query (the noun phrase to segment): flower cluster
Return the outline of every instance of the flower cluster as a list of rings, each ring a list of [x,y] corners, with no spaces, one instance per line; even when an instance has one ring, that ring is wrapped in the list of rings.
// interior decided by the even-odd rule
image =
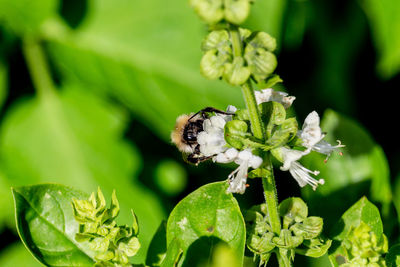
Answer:
[[[323,226],[323,222],[322,218],[314,216],[308,216],[308,209],[306,204],[299,198],[290,198],[283,201],[279,206],[279,211],[283,227],[280,232],[279,235],[273,232],[268,222],[268,213],[266,204],[257,205],[248,210],[245,217],[247,230],[247,247],[256,255],[260,257],[260,265],[267,263],[271,253],[274,249],[278,249],[284,260],[288,263],[293,260],[295,253],[305,255],[312,257],[319,257],[326,253],[331,244],[330,240],[325,241],[321,236]]]
[[[140,245],[138,237],[138,223],[135,215],[132,211],[134,221],[132,227],[126,226],[117,226],[115,220],[119,212],[119,204],[114,191],[112,195],[112,200],[110,208],[106,208],[106,201],[99,187],[97,194],[92,193],[88,200],[84,200],[72,199],[75,220],[79,222],[79,231],[74,238],[79,242],[88,242],[91,250],[95,252],[94,258],[97,260],[95,266],[132,266],[128,261],[128,257],[134,256],[138,252]]]
[[[381,256],[388,252],[388,242],[387,238],[383,233],[381,240],[378,240],[377,236],[372,230],[370,226],[363,222],[361,222],[360,225],[352,229],[348,237],[344,242],[347,252],[349,261],[340,265],[344,267],[369,266],[373,266],[382,267],[386,266],[385,259]]]
[[[290,172],[301,187],[309,185],[315,190],[317,186],[324,183],[323,179],[318,180],[313,177],[318,175],[319,171],[312,171],[303,166],[299,161],[303,157],[314,151],[324,154],[328,157],[334,151],[344,146],[338,140],[338,145],[334,146],[323,140],[325,136],[320,127],[320,118],[314,110],[306,117],[302,129],[298,130],[297,121],[293,118],[286,118],[286,111],[296,98],[285,93],[268,88],[255,92],[256,100],[263,115],[266,127],[266,142],[255,139],[249,131],[247,110],[238,110],[230,105],[226,112],[233,115],[217,114],[203,121],[203,130],[198,134],[197,139],[200,151],[203,156],[212,158],[215,163],[229,163],[233,162],[239,165],[228,177],[229,186],[228,192],[241,194],[245,192],[249,168],[257,169],[262,167],[263,160],[260,156],[263,152],[270,151],[273,156],[282,163],[281,170]]]

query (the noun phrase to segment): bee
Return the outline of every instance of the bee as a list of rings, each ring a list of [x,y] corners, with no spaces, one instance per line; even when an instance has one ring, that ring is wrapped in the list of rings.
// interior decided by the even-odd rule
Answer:
[[[178,150],[182,152],[184,160],[189,163],[197,165],[201,162],[206,161],[214,156],[204,156],[200,151],[200,146],[197,142],[197,134],[203,131],[203,122],[210,117],[208,113],[214,112],[219,114],[232,115],[232,113],[225,112],[212,107],[207,107],[195,113],[181,115],[177,118],[174,131],[171,134],[171,139],[173,143],[177,146]]]

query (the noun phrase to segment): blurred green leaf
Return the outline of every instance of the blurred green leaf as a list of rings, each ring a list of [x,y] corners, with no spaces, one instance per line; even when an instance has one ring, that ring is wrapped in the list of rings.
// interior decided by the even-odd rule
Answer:
[[[176,162],[172,160],[162,160],[156,167],[154,175],[155,181],[161,190],[167,194],[173,196],[178,194],[183,191],[186,186],[188,177],[186,171],[183,166]]]
[[[38,262],[26,248],[22,243],[18,242],[19,243],[14,243],[10,245],[0,252],[0,266],[5,267],[25,266],[34,267],[43,267],[43,265]]]
[[[7,70],[5,66],[4,66],[2,62],[0,62],[0,111],[7,95]]]
[[[385,258],[386,263],[388,267],[395,267],[400,266],[400,244],[396,244],[390,248]]]
[[[47,266],[89,266],[94,264],[93,256],[93,252],[89,247],[88,243],[84,244],[80,243],[75,240],[75,235],[78,231],[79,225],[74,217],[71,204],[72,198],[82,199],[89,197],[81,192],[65,186],[53,184],[43,184],[39,185],[13,188],[13,193],[15,204],[16,222],[19,235],[25,245],[38,260]]]
[[[13,212],[14,214],[12,197],[10,193],[10,189],[11,185],[10,182],[5,176],[3,172],[0,167],[0,196],[2,196],[0,199],[0,205],[1,209],[0,216],[0,233],[2,229],[2,228],[6,226],[13,228],[15,222],[14,219]]]
[[[210,246],[222,241],[227,243],[233,250],[238,258],[239,262],[243,262],[243,257],[246,237],[244,220],[237,202],[231,194],[226,194],[227,182],[218,182],[205,185],[190,194],[181,201],[174,209],[171,213],[167,225],[167,241],[169,250],[172,240],[178,239],[181,244],[187,266],[192,256],[199,259],[203,253],[209,255],[210,251]]]
[[[331,262],[334,266],[338,266],[342,262],[342,258],[345,258],[345,262],[349,260],[346,250],[349,249],[344,242],[346,239],[351,238],[350,235],[351,231],[360,226],[360,224],[364,223],[370,227],[370,231],[374,234],[379,242],[384,238],[383,231],[383,227],[379,211],[377,207],[368,201],[367,197],[363,197],[345,212],[339,221],[336,225],[332,234],[333,242],[332,248],[329,253]],[[362,242],[360,238],[357,242]]]
[[[160,266],[164,259],[166,255],[167,250],[166,231],[166,221],[162,221],[160,225],[152,239],[147,253],[146,264],[148,266]]]
[[[37,0],[33,1],[29,0],[0,0],[0,22],[4,23],[8,26],[19,35],[22,35],[36,33],[38,32],[40,27],[46,19],[56,15],[59,1],[57,0]]]
[[[111,1],[98,0],[90,2],[88,13],[81,26],[74,31],[67,30],[57,23],[48,26],[45,31],[53,60],[66,77],[74,79],[89,87],[117,98],[126,105],[161,137],[167,139],[178,115],[196,111],[208,106],[225,109],[228,104],[242,106],[240,89],[231,87],[219,81],[209,81],[200,75],[201,42],[206,33],[205,27],[190,8],[187,0],[168,2],[162,0],[146,1],[136,0],[132,1],[122,0]]]
[[[383,206],[383,216],[387,216],[389,211],[389,205],[392,199],[392,196],[389,179],[389,167],[384,153],[381,147],[377,145],[366,130],[353,120],[345,117],[331,110],[327,110],[324,115],[321,125],[322,130],[327,132],[326,140],[332,144],[339,140],[347,147],[342,148],[343,156],[334,153],[325,164],[324,161],[326,156],[317,153],[313,153],[305,157],[303,163],[308,169],[321,171],[319,177],[324,178],[325,184],[314,191],[303,189],[304,196],[308,199],[309,207],[317,209],[316,213],[325,218],[327,223],[332,225],[332,220],[336,220],[344,210],[343,209],[353,203],[359,198],[364,195],[366,190],[370,189],[370,198],[374,201],[380,202]]]
[[[371,25],[372,33],[379,57],[378,69],[381,75],[385,78],[390,78],[395,75],[400,71],[400,37],[399,33],[400,25],[400,1],[396,0],[359,0],[364,8]]]
[[[135,259],[143,262],[148,245],[163,216],[163,212],[156,197],[137,182],[132,180],[137,173],[141,163],[138,154],[132,145],[122,140],[122,136],[126,119],[123,112],[115,106],[96,97],[89,93],[70,85],[65,87],[59,94],[45,94],[40,97],[22,101],[17,105],[10,109],[5,118],[0,133],[0,157],[6,177],[10,179],[10,183],[14,186],[47,182],[55,182],[65,184],[89,192],[100,186],[106,195],[111,195],[113,188],[117,191],[120,204],[123,209],[119,219],[126,224],[130,224],[132,220],[130,209],[134,210],[139,219],[142,248]]]

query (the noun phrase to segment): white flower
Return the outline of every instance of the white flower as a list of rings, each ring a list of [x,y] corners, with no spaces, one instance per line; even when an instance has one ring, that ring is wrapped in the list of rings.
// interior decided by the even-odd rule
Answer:
[[[289,171],[291,174],[301,187],[303,187],[308,184],[315,190],[319,184],[324,184],[324,179],[317,180],[309,174],[318,175],[320,171],[312,171],[308,169],[301,165],[298,161],[304,154],[304,152],[298,150],[294,150],[282,147],[280,152],[283,160],[283,165],[280,169],[283,171]]]
[[[296,97],[292,96],[288,96],[288,94],[284,92],[276,91],[271,88],[267,88],[269,89],[263,89],[260,91],[255,91],[255,95],[257,104],[259,105],[259,104],[272,101],[280,103],[284,106],[285,109],[289,108],[292,104]]]
[[[224,127],[227,121],[231,121],[233,115],[217,114],[216,115],[204,120],[203,125],[203,131],[197,135],[197,141],[200,146],[200,152],[206,157],[212,156],[223,152],[227,150],[226,143],[224,136]],[[236,112],[236,108],[233,106],[228,106],[227,112],[232,113]]]
[[[312,111],[306,118],[303,125],[302,130],[299,130],[297,134],[303,141],[302,145],[307,148],[306,149],[303,154],[308,154],[312,150],[313,150],[326,155],[329,157],[332,152],[340,147],[344,147],[338,139],[338,145],[333,146],[327,142],[322,140],[325,136],[320,127],[320,119],[318,114],[316,111]]]
[[[243,194],[246,188],[247,176],[248,170],[250,167],[254,169],[258,168],[262,163],[262,158],[258,156],[252,154],[250,150],[247,149],[240,152],[234,148],[231,148],[226,151],[217,155],[214,159],[215,162],[224,163],[234,162],[240,166],[236,169],[228,176],[229,186],[226,192],[233,193],[238,193]]]

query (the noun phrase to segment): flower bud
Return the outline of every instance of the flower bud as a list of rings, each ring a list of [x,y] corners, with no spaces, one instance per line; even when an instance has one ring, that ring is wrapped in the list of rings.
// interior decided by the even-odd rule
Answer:
[[[291,224],[301,222],[307,218],[308,212],[308,208],[307,206],[301,198],[294,197],[286,199],[280,203],[278,208],[279,210],[280,216],[283,217],[283,228],[288,229]]]
[[[225,19],[230,22],[234,24],[238,25],[244,22],[248,16],[250,12],[250,5],[249,0],[225,0]]]
[[[232,85],[236,86],[241,85],[247,81],[250,75],[250,71],[248,67],[244,65],[244,59],[241,57],[235,57],[232,62],[233,63],[226,63],[225,65],[225,69],[223,75],[224,79],[229,83]]]
[[[239,120],[231,120],[233,121],[229,121],[225,124],[224,133],[226,142],[233,147],[239,150],[243,147],[243,145],[242,138],[245,137],[248,130],[248,126],[246,122]]]
[[[224,15],[223,4],[223,0],[211,0],[213,1],[205,0],[191,0],[190,2],[191,6],[195,9],[196,12],[200,17],[202,19],[206,22],[210,24],[214,24],[218,22],[223,19]]]
[[[314,216],[310,216],[305,219],[300,223],[295,224],[290,228],[296,236],[301,236],[305,239],[312,239],[318,237],[322,231],[323,225],[323,219],[319,217]]]

